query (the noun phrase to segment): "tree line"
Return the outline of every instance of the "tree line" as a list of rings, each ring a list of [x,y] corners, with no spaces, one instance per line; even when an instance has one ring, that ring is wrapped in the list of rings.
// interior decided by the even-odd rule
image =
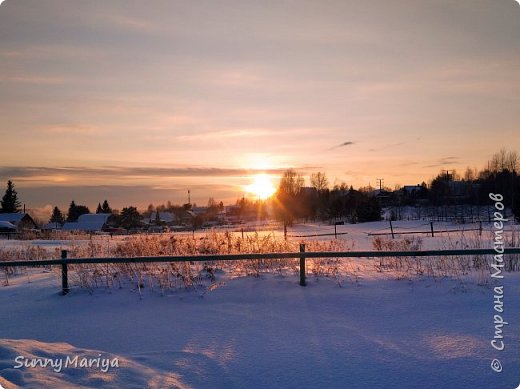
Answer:
[[[271,208],[274,217],[286,226],[293,224],[296,220],[342,220],[354,223],[380,220],[382,207],[399,207],[409,205],[415,206],[490,205],[489,193],[501,193],[504,197],[504,204],[512,211],[516,218],[520,218],[520,178],[517,173],[520,158],[516,152],[502,149],[490,158],[485,168],[481,170],[469,168],[461,175],[454,170],[443,170],[427,184],[423,182],[412,188],[397,187],[393,190],[386,188],[375,192],[371,186],[357,189],[344,183],[330,187],[326,174],[322,172],[313,173],[310,177],[310,186],[305,186],[304,177],[293,169],[289,169],[283,173],[276,192],[269,201],[260,200],[254,201],[242,197],[228,213],[240,219],[265,219],[269,217]],[[96,207],[96,213],[111,214],[111,224],[125,228],[139,227],[141,216],[149,216],[156,211],[156,223],[161,225],[160,212],[172,212],[179,220],[189,211],[195,208],[196,204],[175,205],[170,202],[155,207],[152,203],[141,215],[135,206],[124,207],[121,211],[113,209],[106,199]],[[91,213],[88,207],[71,201],[66,214],[55,205],[49,222],[62,224],[66,222],[76,222],[81,215]],[[204,213],[195,215],[192,221],[194,227],[200,227],[204,222],[217,220],[225,205],[210,198]],[[0,204],[0,212],[19,212],[21,205],[13,182],[9,180]]]
[[[294,170],[290,169],[283,174],[278,188],[273,200],[274,216],[288,226],[292,225],[294,221],[299,219],[310,220],[329,220],[339,219],[354,223],[359,222],[377,221],[381,219],[381,203],[371,192],[365,189],[356,190],[352,186],[348,186],[344,183],[335,186],[331,189],[328,184],[328,179],[325,173],[320,172],[312,174],[310,178],[311,187],[304,187],[304,178]]]
[[[141,216],[136,207],[130,206],[124,208],[120,211],[111,208],[107,200],[104,200],[102,204],[99,202],[95,214],[110,214],[110,224],[115,227],[120,227],[128,229],[140,226],[141,222]],[[62,225],[66,222],[77,222],[80,216],[84,214],[90,214],[90,211],[88,207],[84,205],[77,205],[73,200],[69,206],[66,216],[56,205],[53,209],[53,211],[49,221],[51,223],[56,223]]]
[[[512,212],[516,219],[520,221],[520,178],[517,173],[520,159],[516,151],[502,149],[490,158],[485,168],[481,170],[467,168],[462,177],[454,170],[442,171],[427,184],[423,182],[413,187],[382,188],[375,190],[370,186],[356,189],[343,183],[330,188],[327,176],[322,172],[315,173],[310,176],[310,187],[305,187],[303,177],[293,170],[286,171],[281,178],[280,184],[273,200],[274,204],[275,216],[286,225],[291,225],[296,219],[343,220],[353,223],[380,220],[382,207],[399,209],[407,205],[422,207],[430,206],[441,207],[465,205],[476,206],[487,206],[492,204],[488,193],[501,193],[504,197],[504,203]]]

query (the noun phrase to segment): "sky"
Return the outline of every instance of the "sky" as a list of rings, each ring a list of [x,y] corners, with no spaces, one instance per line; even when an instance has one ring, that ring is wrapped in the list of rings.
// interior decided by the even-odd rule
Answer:
[[[67,205],[71,200],[94,207],[106,198],[115,207],[167,202],[186,203],[189,188],[193,200],[202,206],[210,196],[229,204],[243,195],[254,174],[264,172],[276,183],[282,171],[292,167],[306,177],[317,171],[326,172],[331,185],[343,182],[356,186],[376,185],[379,177],[388,186],[416,184],[431,179],[442,169],[464,171],[467,166],[482,168],[493,153],[504,147],[520,152],[520,6],[515,0],[255,1],[5,0],[0,7],[0,181],[13,180],[26,206]]]

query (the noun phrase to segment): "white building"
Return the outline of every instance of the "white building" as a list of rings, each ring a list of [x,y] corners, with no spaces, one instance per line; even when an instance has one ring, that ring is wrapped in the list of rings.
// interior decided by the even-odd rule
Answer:
[[[164,224],[172,225],[176,223],[177,219],[176,215],[171,212],[161,211],[159,213],[159,219],[161,223],[166,223]],[[150,216],[148,217],[143,218],[143,222],[147,224],[154,224],[156,221],[157,215],[156,211],[152,212]]]
[[[93,232],[97,232],[102,231],[108,227],[107,224],[109,218],[112,214],[106,214],[103,213],[99,214],[84,214],[79,217],[77,222],[68,222],[63,225],[63,231],[76,231]]]

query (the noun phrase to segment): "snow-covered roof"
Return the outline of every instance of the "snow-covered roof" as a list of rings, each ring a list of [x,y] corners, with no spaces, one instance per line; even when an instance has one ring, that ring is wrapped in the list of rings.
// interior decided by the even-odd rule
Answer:
[[[192,217],[193,218],[194,218],[198,215],[196,213],[190,210],[188,210],[187,209],[186,214]]]
[[[198,215],[203,213],[207,211],[207,207],[203,207],[199,206],[201,207],[192,207],[191,210],[195,215]]]
[[[377,189],[373,191],[373,194],[377,197],[388,197],[390,194],[391,193],[384,189]]]
[[[174,222],[178,219],[177,218],[174,213],[163,211],[165,212],[161,211],[159,213],[159,217],[161,222],[169,223]],[[150,222],[154,222],[156,219],[156,212],[152,212],[152,213],[149,218],[144,219]]]
[[[0,229],[4,229],[16,230],[16,226],[13,224],[7,221],[0,221]]]
[[[63,230],[72,231],[100,231],[102,230],[111,214],[102,213],[100,214],[84,214],[79,217],[77,222],[68,222],[63,225]]]
[[[17,223],[25,217],[26,213],[0,213],[0,221],[6,221],[12,223]]]
[[[421,189],[421,186],[419,185],[405,185],[404,187],[403,185],[403,190],[406,192],[410,193],[414,191],[417,191]]]

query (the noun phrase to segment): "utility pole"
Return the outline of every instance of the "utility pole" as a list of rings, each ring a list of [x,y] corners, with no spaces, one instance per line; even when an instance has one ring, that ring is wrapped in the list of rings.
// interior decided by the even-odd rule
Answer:
[[[446,172],[446,181],[449,181],[450,173],[450,171],[451,171],[453,177],[454,170],[448,170],[443,170],[443,172]]]
[[[515,222],[515,216],[514,212],[515,208],[514,209],[515,195],[516,173],[516,169],[514,168],[513,167],[511,175],[512,181],[511,185],[512,189],[511,198],[511,202],[512,220],[512,224],[516,223]],[[512,236],[514,237],[514,233]]]
[[[376,180],[379,184],[379,190],[382,191],[382,188],[384,180],[383,178],[377,178]]]
[[[451,193],[451,189],[453,186],[450,187],[449,183],[450,179],[450,170],[443,170],[443,172],[446,172],[446,177],[447,193],[445,194],[446,198],[445,209],[445,219],[447,222],[448,218],[448,209],[449,201]],[[454,170],[451,170],[452,174],[452,179],[453,177]]]

